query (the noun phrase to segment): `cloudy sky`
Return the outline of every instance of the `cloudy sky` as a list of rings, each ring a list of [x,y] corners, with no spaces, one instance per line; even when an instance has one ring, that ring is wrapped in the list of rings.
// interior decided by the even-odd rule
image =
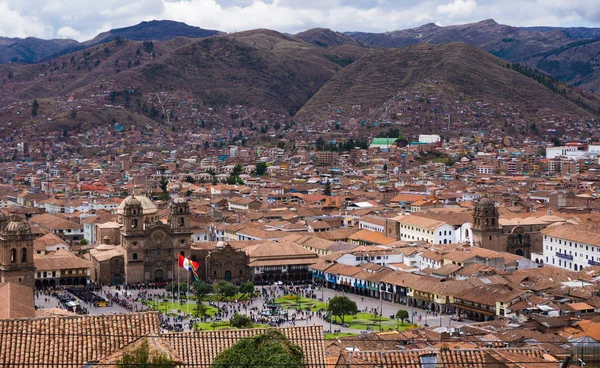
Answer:
[[[553,26],[577,26],[600,27],[600,1],[596,0],[366,0],[126,0],[0,0],[0,36],[12,37],[73,38],[82,41],[90,39],[102,31],[136,24],[144,20],[161,19],[176,20],[204,28],[230,32],[258,28],[266,28],[292,33],[316,27],[326,27],[338,31],[358,31],[381,32],[414,27],[427,23],[442,25],[459,24],[493,18],[499,23],[520,26],[544,25]]]

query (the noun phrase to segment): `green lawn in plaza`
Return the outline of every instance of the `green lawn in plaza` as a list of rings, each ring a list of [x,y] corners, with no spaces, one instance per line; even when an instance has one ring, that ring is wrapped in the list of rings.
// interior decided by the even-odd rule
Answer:
[[[296,309],[300,307],[303,311],[308,307],[312,311],[327,310],[327,303],[314,299],[304,297],[300,297],[297,295],[289,294],[275,299],[275,303],[280,305],[284,308],[289,308]]]
[[[236,329],[230,326],[229,321],[218,321],[216,322],[201,322],[194,324],[194,328],[205,331],[210,330],[234,329]],[[253,328],[266,328],[270,326],[263,324],[254,324]]]
[[[360,334],[354,333],[340,332],[342,333],[327,333],[323,336],[327,340],[341,338],[346,337],[357,336]]]
[[[348,324],[348,328],[364,330],[380,331],[380,325],[381,327],[381,331],[397,330],[402,331],[414,327],[414,325],[400,323],[400,321],[382,316],[381,318],[370,313],[360,312],[355,315],[346,315],[344,319],[344,323]],[[337,316],[332,316],[332,322],[338,322],[334,325],[338,327],[341,323],[341,318]]]
[[[180,302],[166,302],[162,301],[158,302],[150,300],[147,300],[143,303],[149,306],[156,310],[166,314],[171,314],[171,311],[174,310],[181,311],[181,313],[189,314],[195,317],[195,311],[196,303],[193,301],[186,303],[180,304]],[[207,308],[206,315],[209,316],[214,316],[217,312],[216,308],[204,303]]]

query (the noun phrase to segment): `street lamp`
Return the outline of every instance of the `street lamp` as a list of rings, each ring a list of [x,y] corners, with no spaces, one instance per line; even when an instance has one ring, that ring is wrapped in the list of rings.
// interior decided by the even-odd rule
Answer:
[[[380,284],[380,290],[379,288],[380,294],[380,307],[379,314],[380,314],[379,318],[379,322],[380,332],[382,332],[382,309],[383,301],[382,294],[383,296],[382,289],[382,285],[384,284]]]

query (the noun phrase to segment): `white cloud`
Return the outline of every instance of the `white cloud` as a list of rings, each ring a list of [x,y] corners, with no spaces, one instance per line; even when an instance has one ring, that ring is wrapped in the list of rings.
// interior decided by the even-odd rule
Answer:
[[[69,26],[59,28],[56,32],[56,36],[59,38],[72,39],[77,39],[81,37],[81,33],[78,31]]]
[[[475,0],[454,0],[453,2],[442,5],[438,5],[436,8],[437,13],[443,16],[445,15],[451,18],[456,18],[460,19],[467,18],[472,14],[477,7],[477,4]]]
[[[11,3],[7,1],[0,1],[0,12],[2,19],[0,22],[0,36],[11,37],[31,37],[48,38],[53,36],[52,31],[52,27],[49,26],[35,16],[30,16],[22,15],[19,11],[12,7]]]
[[[130,0],[126,2],[119,0],[0,0],[0,13],[2,17],[0,24],[0,36],[22,37],[27,36],[46,37],[70,37],[83,41],[94,37],[97,33],[113,28],[129,26],[144,20],[159,19],[169,19],[186,22],[191,25],[230,32],[259,28],[269,28],[283,32],[294,33],[314,27],[326,27],[339,31],[356,31],[381,32],[409,28],[432,22],[444,25],[470,22],[493,18],[500,23],[518,26],[578,24],[589,26],[600,26],[600,2],[587,0],[572,0],[566,3],[553,0],[323,0]]]

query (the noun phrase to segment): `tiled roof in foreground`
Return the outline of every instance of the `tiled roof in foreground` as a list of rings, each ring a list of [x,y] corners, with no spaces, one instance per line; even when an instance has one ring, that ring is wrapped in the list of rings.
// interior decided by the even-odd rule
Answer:
[[[179,355],[186,364],[193,365],[202,365],[206,366],[210,365],[218,354],[227,349],[236,342],[243,338],[252,337],[263,333],[268,329],[262,329],[257,329],[227,330],[205,331],[199,331],[184,333],[170,333],[164,335],[168,342]],[[317,325],[315,326],[306,326],[286,327],[278,329],[281,332],[293,343],[300,346],[304,353],[306,368],[318,368],[323,367],[325,362],[323,340],[323,326]]]
[[[158,312],[121,315],[58,317],[0,320],[0,363],[11,363],[13,367],[35,367],[82,366],[86,363],[101,360],[135,341],[140,337],[146,335],[156,335],[158,331]]]

